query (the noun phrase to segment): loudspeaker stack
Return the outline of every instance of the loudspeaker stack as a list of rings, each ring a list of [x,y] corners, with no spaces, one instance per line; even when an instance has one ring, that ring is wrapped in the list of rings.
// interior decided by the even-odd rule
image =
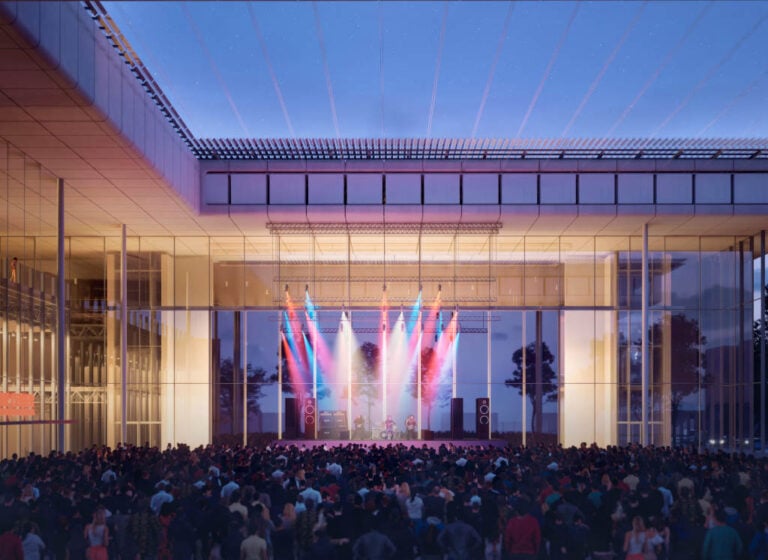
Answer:
[[[316,401],[314,397],[309,397],[304,400],[303,415],[305,430],[305,439],[316,439],[317,435],[317,412]]]
[[[476,399],[476,434],[479,439],[490,439],[490,403],[489,398],[485,397]]]
[[[285,432],[284,437],[287,439],[294,439],[298,437],[299,431],[299,418],[300,416],[297,398],[285,398]]]
[[[463,398],[451,398],[451,439],[463,439],[464,434],[463,425]]]

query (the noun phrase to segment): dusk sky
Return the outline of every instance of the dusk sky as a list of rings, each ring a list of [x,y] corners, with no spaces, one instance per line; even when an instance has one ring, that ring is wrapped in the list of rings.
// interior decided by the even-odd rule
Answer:
[[[768,2],[627,1],[623,2],[368,2],[104,2],[105,7],[196,137],[431,137],[482,138],[767,137],[768,125]]]

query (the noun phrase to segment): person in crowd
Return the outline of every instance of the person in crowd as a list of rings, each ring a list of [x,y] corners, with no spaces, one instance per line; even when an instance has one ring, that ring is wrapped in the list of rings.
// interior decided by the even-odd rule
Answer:
[[[46,544],[45,557],[79,559],[102,554],[94,549],[104,544],[108,557],[132,560],[238,558],[252,522],[259,522],[258,536],[266,542],[268,558],[293,560],[332,554],[336,560],[348,560],[376,550],[389,555],[388,540],[398,560],[465,555],[491,560],[530,558],[581,560],[587,557],[622,557],[627,533],[632,543],[647,541],[645,556],[655,555],[658,560],[766,557],[768,516],[768,459],[761,456],[633,445],[603,448],[592,445],[568,448],[540,443],[528,447],[420,442],[284,444],[266,440],[259,445],[217,444],[195,448],[122,445],[112,449],[100,446],[65,454],[14,456],[0,460],[0,558],[24,554],[24,542],[39,539]],[[471,527],[484,542],[479,551],[455,552],[460,525]],[[221,491],[229,484],[229,497]]]
[[[649,552],[650,548],[648,541],[646,529],[643,519],[639,516],[632,517],[632,528],[626,532],[624,538],[623,550],[626,560],[645,560],[645,555]]]
[[[39,529],[35,523],[31,522],[26,522],[23,526],[22,546],[24,555],[24,560],[42,560],[44,552],[46,548],[44,542],[39,535]]]
[[[702,560],[738,560],[742,552],[743,545],[739,536],[735,529],[726,524],[726,514],[724,508],[715,508],[713,516],[714,523],[712,527],[708,529],[702,548]]]
[[[530,505],[526,500],[519,498],[510,505],[512,516],[508,521],[504,531],[504,549],[512,560],[534,560],[539,553],[541,545],[541,530],[538,520],[529,513]]]
[[[0,526],[0,560],[24,560],[24,552],[22,539],[20,535],[21,529],[11,523],[7,523],[3,526]]]
[[[263,536],[263,524],[262,519],[258,518],[251,521],[249,525],[248,537],[242,540],[240,547],[240,560],[268,560],[268,552],[266,539]]]
[[[448,523],[440,534],[437,540],[443,551],[445,560],[468,560],[481,558],[483,551],[483,541],[479,533],[470,525],[464,521],[452,510],[448,517]]]
[[[106,521],[106,510],[102,507],[98,507],[93,514],[92,522],[86,525],[84,532],[87,544],[86,555],[86,560],[108,560],[109,532]]]

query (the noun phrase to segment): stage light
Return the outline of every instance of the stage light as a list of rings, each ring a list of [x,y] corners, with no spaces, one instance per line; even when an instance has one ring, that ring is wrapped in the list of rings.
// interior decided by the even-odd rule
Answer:
[[[385,282],[383,285],[383,292],[386,292],[387,288],[387,286]]]
[[[404,332],[405,330],[405,326],[404,322],[401,322],[400,326],[401,328],[400,327],[401,332]]]
[[[440,284],[438,284],[438,292],[441,292],[442,290],[442,285]]]
[[[305,284],[305,293],[308,293],[309,289],[308,284]]]
[[[421,283],[419,286],[419,292],[422,292],[423,290],[423,286]]]
[[[382,331],[385,332],[386,332],[387,328],[387,326],[385,322],[382,325]]]
[[[286,283],[284,286],[284,290],[287,294],[289,291],[289,285]]]

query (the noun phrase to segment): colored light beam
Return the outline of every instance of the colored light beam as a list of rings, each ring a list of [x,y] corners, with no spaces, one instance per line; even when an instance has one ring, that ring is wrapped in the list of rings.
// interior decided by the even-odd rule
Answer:
[[[440,392],[440,386],[446,382],[446,373],[452,370],[453,359],[455,354],[454,347],[458,340],[457,333],[457,317],[454,315],[447,327],[438,334],[438,339],[433,352],[428,368],[437,373],[429,378],[426,388],[426,398],[432,404],[434,404]]]
[[[286,362],[286,367],[289,381],[295,395],[298,393],[298,388],[306,382],[302,378],[302,377],[299,365],[297,363],[293,351],[291,350],[289,341],[285,333],[282,333],[283,352]]]
[[[324,372],[324,376],[327,381],[331,383],[337,382],[336,376],[332,375],[336,368],[333,356],[329,346],[322,334],[317,330],[316,309],[310,297],[308,292],[306,292],[305,299],[305,317],[308,327],[310,339],[315,341],[317,358],[320,369]],[[331,374],[330,378],[327,376]]]

